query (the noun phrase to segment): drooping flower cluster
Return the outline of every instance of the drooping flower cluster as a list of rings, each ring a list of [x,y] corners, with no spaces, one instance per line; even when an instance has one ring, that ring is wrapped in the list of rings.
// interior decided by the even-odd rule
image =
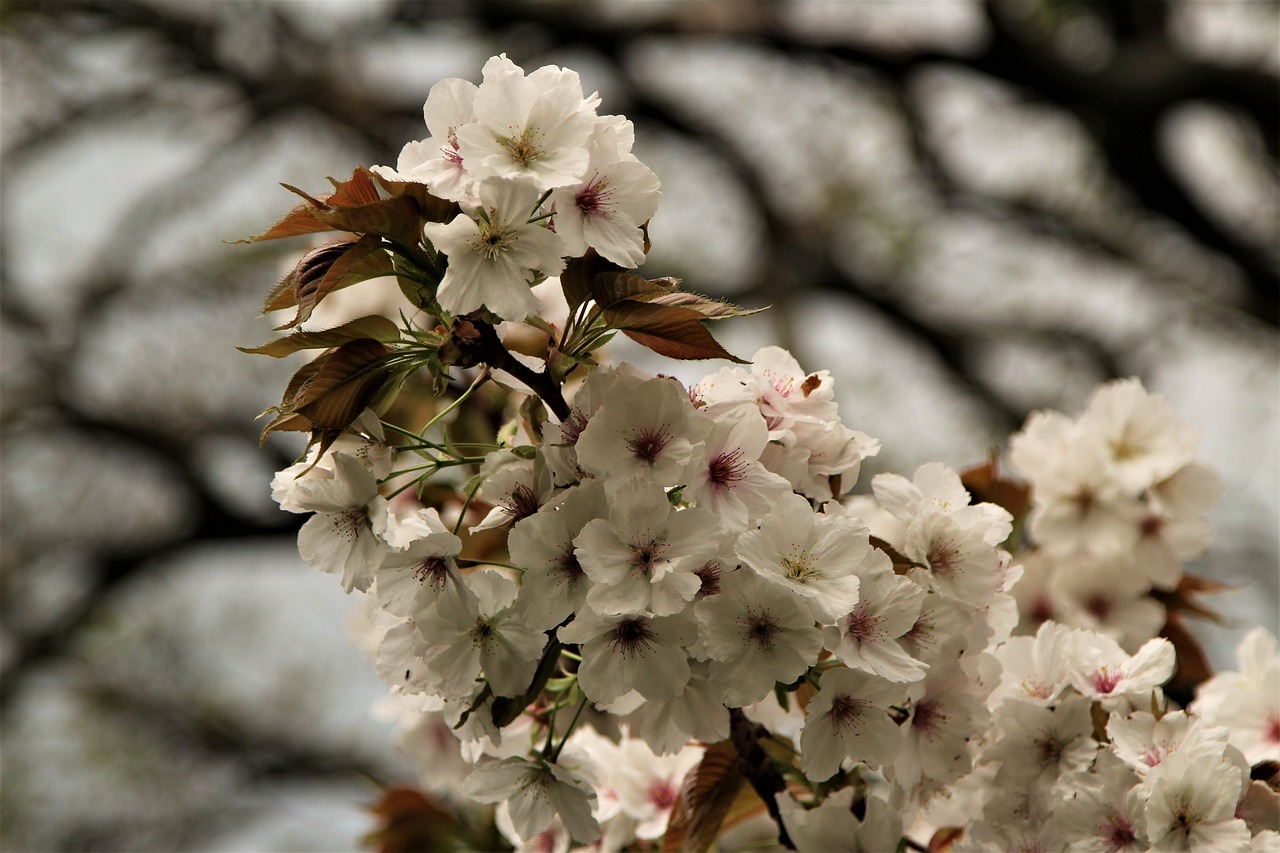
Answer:
[[[926,463],[908,477],[884,472],[854,496],[861,464],[880,444],[841,421],[829,371],[810,372],[776,346],[686,386],[672,378],[598,365],[592,352],[617,331],[674,358],[728,357],[701,324],[742,311],[627,272],[644,259],[643,224],[656,208],[657,179],[630,154],[632,131],[625,119],[599,115],[573,72],[548,66],[526,75],[504,57],[491,59],[480,85],[449,79],[433,89],[424,111],[431,138],[405,146],[396,169],[376,168],[389,200],[361,173],[281,221],[267,237],[376,221],[382,229],[307,257],[267,302],[271,308],[297,304],[301,320],[328,291],[387,274],[433,318],[425,325],[368,316],[256,348],[270,355],[329,348],[296,376],[268,430],[310,430],[314,446],[305,459],[276,475],[272,493],[285,510],[314,513],[298,535],[303,559],[365,596],[358,637],[393,692],[384,711],[400,722],[398,743],[422,770],[421,786],[453,803],[497,804],[496,827],[519,850],[708,848],[727,831],[756,848],[771,841],[800,850],[1011,849],[1030,851],[1261,850],[1280,841],[1280,654],[1271,635],[1252,631],[1240,648],[1241,670],[1208,679],[1185,711],[1164,691],[1177,666],[1177,644],[1159,635],[1189,600],[1181,564],[1208,547],[1206,512],[1221,492],[1216,474],[1194,461],[1196,434],[1134,379],[1100,387],[1079,419],[1038,412],[1012,440],[1010,457],[1029,485]],[[498,392],[515,417],[496,437],[453,434],[449,420],[499,370],[518,387]],[[419,393],[423,368],[439,394],[462,370],[471,386],[426,420],[379,420],[397,395]],[[571,313],[563,329],[537,317],[529,283],[557,272]],[[540,359],[510,353],[491,314],[535,327],[547,340]]]

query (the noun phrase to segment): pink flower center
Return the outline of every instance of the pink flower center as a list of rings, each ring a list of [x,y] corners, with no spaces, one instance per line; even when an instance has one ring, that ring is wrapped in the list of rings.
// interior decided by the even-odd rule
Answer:
[[[658,428],[648,428],[639,430],[633,434],[627,445],[628,450],[638,459],[651,466],[655,463],[660,453],[670,441],[672,437],[665,426]]]
[[[650,785],[648,791],[648,800],[659,811],[669,810],[675,803],[678,793],[677,787],[673,781],[655,780]]]
[[[575,198],[575,203],[584,215],[591,216],[606,215],[609,211],[609,202],[612,192],[608,184],[601,180],[597,174],[588,185],[578,192]]]
[[[1101,592],[1091,594],[1087,597],[1084,603],[1085,610],[1093,616],[1101,621],[1106,620],[1112,609],[1112,601]]]
[[[748,466],[748,462],[745,458],[742,449],[735,449],[720,454],[712,459],[709,465],[708,475],[711,482],[724,487],[732,487],[745,479]]]
[[[932,543],[926,557],[929,566],[936,575],[945,576],[953,574],[959,567],[961,563],[960,556],[960,548],[954,543],[946,539]]]
[[[561,425],[561,436],[566,444],[571,446],[576,445],[582,431],[587,426],[588,416],[579,409],[575,408],[570,411],[570,416]]]
[[[846,617],[847,633],[861,642],[875,642],[884,639],[884,631],[877,627],[883,619],[869,612],[865,603],[860,603],[857,608]]]
[[[632,569],[639,574],[647,574],[652,568],[654,563],[660,559],[664,550],[664,543],[659,540],[644,540],[633,544]]]
[[[1265,722],[1264,733],[1264,738],[1267,742],[1274,743],[1280,743],[1280,712],[1275,712],[1270,715]]]
[[[1105,824],[1099,827],[1101,836],[1108,844],[1108,853],[1113,853],[1129,847],[1137,840],[1132,824],[1121,815],[1112,813]]]
[[[941,730],[946,724],[949,718],[944,709],[936,702],[923,701],[916,705],[914,715],[912,719],[912,728],[919,731],[927,739],[931,740],[940,734]]]
[[[1033,625],[1037,625],[1041,624],[1054,618],[1054,611],[1051,600],[1048,596],[1039,596],[1032,603],[1029,610],[1028,617]]]
[[[1105,666],[1090,674],[1089,680],[1093,687],[1101,694],[1106,695],[1111,693],[1123,678],[1123,672],[1111,672]]]

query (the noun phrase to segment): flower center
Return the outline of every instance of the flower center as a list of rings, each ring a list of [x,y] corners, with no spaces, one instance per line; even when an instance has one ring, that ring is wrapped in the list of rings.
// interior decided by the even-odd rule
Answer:
[[[745,479],[748,465],[741,448],[719,454],[710,461],[708,475],[711,482],[724,487],[732,487]]]
[[[657,428],[647,428],[634,432],[627,445],[628,450],[637,458],[646,464],[652,466],[661,452],[670,441],[672,437],[665,426]]]
[[[480,646],[487,643],[495,633],[489,622],[482,617],[475,622],[470,632],[471,639],[474,646]]]
[[[335,534],[341,539],[351,542],[357,539],[360,532],[367,526],[368,520],[367,514],[362,507],[332,514],[332,523]]]
[[[500,144],[508,153],[512,160],[521,166],[526,167],[532,162],[540,158],[545,153],[537,141],[538,134],[535,128],[527,126],[519,136],[502,138],[499,139]]]
[[[584,574],[571,542],[561,554],[556,568],[562,576],[562,581],[573,583],[579,580]]]
[[[533,490],[529,485],[521,483],[516,485],[511,492],[502,503],[503,508],[516,522],[533,515],[538,511],[539,507],[538,499]]]
[[[514,240],[502,231],[494,228],[485,228],[473,244],[473,249],[484,261],[493,262],[508,251]],[[496,217],[496,211],[491,211],[491,219]]]
[[[1089,676],[1089,681],[1099,693],[1106,695],[1112,692],[1122,679],[1123,674],[1120,672],[1110,672],[1107,667],[1103,666]]]
[[[592,216],[606,215],[610,209],[609,201],[612,195],[612,191],[607,183],[603,182],[598,175],[575,196],[575,202],[583,215]]]
[[[582,431],[587,426],[588,416],[578,408],[573,408],[569,416],[561,425],[561,435],[566,445],[575,446]]]
[[[858,727],[864,714],[864,708],[868,703],[855,697],[841,694],[834,698],[829,715],[833,727],[840,728]]]
[[[1112,607],[1112,602],[1107,596],[1099,592],[1095,592],[1087,597],[1084,603],[1085,610],[1100,621],[1105,621],[1110,614]]]
[[[633,547],[632,567],[635,572],[642,574],[647,574],[653,569],[654,565],[661,557],[664,550],[664,542],[660,540],[643,540],[636,543]]]
[[[937,575],[946,576],[954,573],[960,564],[960,549],[953,541],[945,540],[932,543],[927,555],[926,559],[931,569]]]
[[[647,621],[642,618],[637,617],[625,619],[619,622],[608,635],[608,640],[614,652],[626,656],[637,655],[643,655],[645,651],[651,648],[651,639],[655,636]]]
[[[916,705],[914,715],[912,719],[912,728],[920,731],[925,738],[931,740],[938,736],[948,720],[948,716],[937,702],[923,701]]]
[[[773,640],[778,632],[777,620],[763,610],[753,611],[749,610],[746,616],[738,619],[743,628],[743,634],[745,638],[755,643],[763,650],[771,649]]]
[[[1109,844],[1109,849],[1114,850],[1126,849],[1136,841],[1136,836],[1131,823],[1118,814],[1112,813],[1105,824],[1101,826],[1102,836]]]
[[[705,596],[718,594],[721,590],[720,586],[721,564],[716,560],[711,560],[694,572],[702,582],[697,596]]]
[[[1034,747],[1037,755],[1043,765],[1048,766],[1055,765],[1060,761],[1064,747],[1063,743],[1051,733],[1046,732],[1035,742]]]
[[[883,619],[869,612],[865,603],[861,603],[846,617],[847,633],[861,642],[874,642],[883,639],[884,633],[878,626]]]
[[[669,781],[655,780],[650,785],[648,791],[648,800],[659,811],[669,810],[674,804],[678,793],[676,785]]]
[[[781,561],[781,565],[789,579],[803,582],[819,576],[819,571],[813,564],[813,558],[809,551],[805,550],[797,555],[785,558]]]
[[[448,567],[446,561],[438,556],[430,556],[413,569],[413,575],[420,584],[429,585],[433,590],[440,592],[445,588]]]

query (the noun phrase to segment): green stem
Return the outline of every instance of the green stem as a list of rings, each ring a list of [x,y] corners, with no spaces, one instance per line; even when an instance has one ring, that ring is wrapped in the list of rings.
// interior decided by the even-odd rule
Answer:
[[[559,755],[573,731],[580,717],[583,710],[588,703],[586,695],[584,694],[572,719],[568,727],[563,735],[559,745],[552,754],[547,756],[549,762],[555,763]]]
[[[468,493],[459,514],[458,519],[453,528],[452,532],[456,537],[464,520],[470,504],[478,492],[482,482],[478,480]]]
[[[421,440],[432,427],[466,400],[490,377],[489,371],[486,367],[462,394],[428,421],[421,430],[419,435],[415,436]]]

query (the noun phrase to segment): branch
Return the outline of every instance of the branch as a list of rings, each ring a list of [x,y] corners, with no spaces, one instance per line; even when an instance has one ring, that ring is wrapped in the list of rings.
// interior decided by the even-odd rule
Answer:
[[[740,768],[765,806],[770,816],[778,827],[778,842],[790,851],[796,849],[784,825],[777,802],[776,795],[786,790],[786,783],[782,776],[759,743],[763,729],[750,721],[740,708],[730,708],[732,743],[739,756]]]

